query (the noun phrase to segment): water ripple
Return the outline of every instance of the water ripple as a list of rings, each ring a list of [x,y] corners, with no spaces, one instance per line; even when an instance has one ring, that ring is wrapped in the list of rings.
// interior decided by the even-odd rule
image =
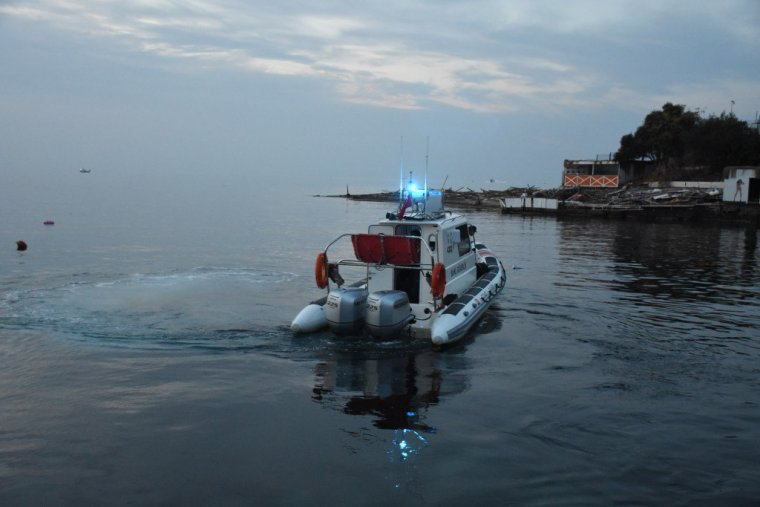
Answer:
[[[273,319],[269,327],[261,308],[277,302],[277,286],[291,281],[297,276],[293,273],[245,268],[225,268],[204,266],[185,271],[134,274],[126,276],[106,277],[80,274],[42,288],[14,287],[0,295],[0,326],[15,330],[42,330],[89,342],[124,347],[156,348],[176,346],[212,350],[254,350],[274,335],[283,335],[277,327],[279,320]],[[223,331],[234,327],[235,332]]]

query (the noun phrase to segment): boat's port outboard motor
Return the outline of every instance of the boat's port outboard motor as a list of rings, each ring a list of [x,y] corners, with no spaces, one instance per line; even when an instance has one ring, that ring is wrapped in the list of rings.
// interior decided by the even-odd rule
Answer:
[[[363,325],[366,313],[367,301],[367,290],[360,288],[338,288],[330,292],[324,305],[324,312],[328,325],[332,331],[338,334],[347,334],[354,333],[360,330]]]
[[[384,290],[371,293],[367,300],[367,306],[366,323],[369,333],[378,338],[385,338],[397,335],[410,323],[413,318],[408,296],[405,292],[396,290]]]

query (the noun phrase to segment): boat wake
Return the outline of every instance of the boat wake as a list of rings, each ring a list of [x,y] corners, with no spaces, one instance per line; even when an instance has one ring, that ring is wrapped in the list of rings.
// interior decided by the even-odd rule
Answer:
[[[231,351],[267,349],[273,341],[282,342],[291,333],[281,326],[282,320],[277,313],[279,287],[297,277],[293,273],[244,268],[197,267],[192,270],[110,277],[87,274],[67,277],[65,281],[52,281],[48,288],[15,287],[0,293],[0,328],[41,331],[52,336],[111,346],[157,349],[171,347],[219,351]]]

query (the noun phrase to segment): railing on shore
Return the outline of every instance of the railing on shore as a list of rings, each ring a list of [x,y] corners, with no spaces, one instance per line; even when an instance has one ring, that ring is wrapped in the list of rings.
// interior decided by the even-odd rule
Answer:
[[[557,211],[559,206],[559,200],[554,198],[532,197],[522,196],[524,197],[506,197],[501,200],[501,207],[503,212],[546,212],[551,213]]]
[[[713,188],[720,189],[724,189],[724,182],[714,181],[669,181],[667,182],[650,182],[646,184],[650,188],[684,188],[707,189]]]

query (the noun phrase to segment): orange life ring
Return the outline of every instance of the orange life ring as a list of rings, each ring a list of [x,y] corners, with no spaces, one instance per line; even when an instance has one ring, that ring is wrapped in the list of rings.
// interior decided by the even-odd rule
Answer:
[[[437,263],[434,267],[432,272],[431,285],[431,290],[433,297],[437,298],[442,297],[445,291],[446,281],[446,273],[445,266],[441,263]]]
[[[316,258],[315,269],[315,277],[317,286],[321,289],[327,287],[328,283],[328,265],[326,252],[320,252]]]

